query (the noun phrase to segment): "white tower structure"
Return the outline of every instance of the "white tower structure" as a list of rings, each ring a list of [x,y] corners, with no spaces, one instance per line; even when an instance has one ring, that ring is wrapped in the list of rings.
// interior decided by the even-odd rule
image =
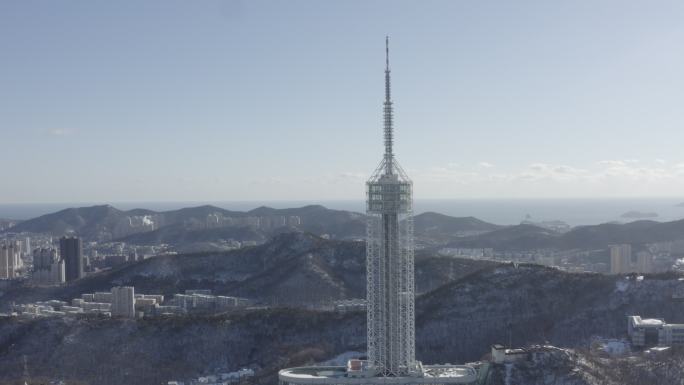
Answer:
[[[412,209],[412,183],[394,157],[393,150],[393,114],[391,94],[388,42],[386,37],[385,99],[384,104],[384,157],[367,183],[367,241],[366,245],[367,271],[367,337],[368,361],[381,376],[404,376],[420,370],[419,365],[415,360],[414,259]]]
[[[279,372],[280,385],[366,385],[370,384],[395,385],[426,385],[471,384],[477,380],[477,371],[469,365],[424,365],[415,359],[414,256],[412,209],[412,183],[395,159],[393,152],[393,113],[390,89],[390,76],[388,42],[386,37],[385,97],[384,106],[384,157],[366,184],[367,204],[367,322],[367,359],[350,359],[346,366],[315,366],[284,369]]]

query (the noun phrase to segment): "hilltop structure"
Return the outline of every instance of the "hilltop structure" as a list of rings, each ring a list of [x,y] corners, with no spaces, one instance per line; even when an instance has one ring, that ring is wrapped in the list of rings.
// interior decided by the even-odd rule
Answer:
[[[477,378],[477,372],[471,366],[445,365],[424,365],[415,359],[415,316],[414,247],[412,209],[412,183],[394,157],[393,148],[393,112],[391,96],[388,39],[386,40],[385,97],[383,110],[384,114],[384,157],[366,184],[368,222],[366,250],[367,286],[367,359],[350,359],[345,367],[303,367],[286,369],[279,371],[279,382],[283,385],[326,384],[464,384],[473,383]]]

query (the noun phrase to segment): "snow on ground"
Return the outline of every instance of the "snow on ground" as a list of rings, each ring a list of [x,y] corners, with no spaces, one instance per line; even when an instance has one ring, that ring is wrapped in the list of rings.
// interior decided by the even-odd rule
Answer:
[[[616,282],[616,291],[623,292],[625,292],[629,287],[629,282],[625,280],[621,280]]]
[[[505,376],[504,385],[513,385],[511,382],[511,377],[513,365],[512,363],[509,363],[505,365]]]
[[[342,353],[335,357],[331,359],[324,362],[320,363],[321,366],[346,366],[349,359],[353,359],[361,357],[366,355],[366,352],[348,351],[343,353]]]
[[[630,344],[624,340],[620,340],[612,339],[610,340],[603,341],[601,349],[611,356],[620,356],[630,352]]]

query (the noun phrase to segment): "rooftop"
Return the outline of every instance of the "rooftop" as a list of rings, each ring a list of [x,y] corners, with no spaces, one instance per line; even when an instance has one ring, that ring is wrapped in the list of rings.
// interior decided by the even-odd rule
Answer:
[[[404,384],[422,385],[423,384],[469,384],[475,381],[477,377],[477,373],[475,369],[469,366],[461,365],[424,365],[423,376],[407,377],[378,377],[374,376],[368,377],[351,377],[347,376],[347,368],[343,366],[331,366],[301,367],[285,369],[279,372],[279,380],[283,383],[294,384]]]
[[[661,319],[644,319],[639,316],[629,316],[628,318],[630,323],[635,327],[659,327],[665,325],[665,321]]]

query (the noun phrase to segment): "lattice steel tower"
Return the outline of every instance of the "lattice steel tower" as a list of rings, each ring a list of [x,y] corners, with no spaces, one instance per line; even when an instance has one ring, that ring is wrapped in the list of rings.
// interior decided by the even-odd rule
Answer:
[[[435,385],[474,384],[479,376],[477,371],[472,365],[424,365],[415,359],[414,262],[412,203],[412,183],[395,159],[393,152],[393,112],[390,91],[390,78],[388,38],[386,39],[385,99],[383,108],[384,116],[384,142],[385,152],[382,160],[366,184],[367,192],[367,318],[367,359],[349,359],[346,366],[305,366],[279,370],[279,385]]]
[[[367,338],[368,360],[380,376],[406,376],[418,373],[422,370],[420,362],[415,361],[414,264],[414,254],[412,208],[412,183],[394,157],[393,150],[393,113],[390,89],[390,78],[388,38],[386,39],[385,99],[383,108],[384,116],[384,157],[367,183],[367,281]]]

